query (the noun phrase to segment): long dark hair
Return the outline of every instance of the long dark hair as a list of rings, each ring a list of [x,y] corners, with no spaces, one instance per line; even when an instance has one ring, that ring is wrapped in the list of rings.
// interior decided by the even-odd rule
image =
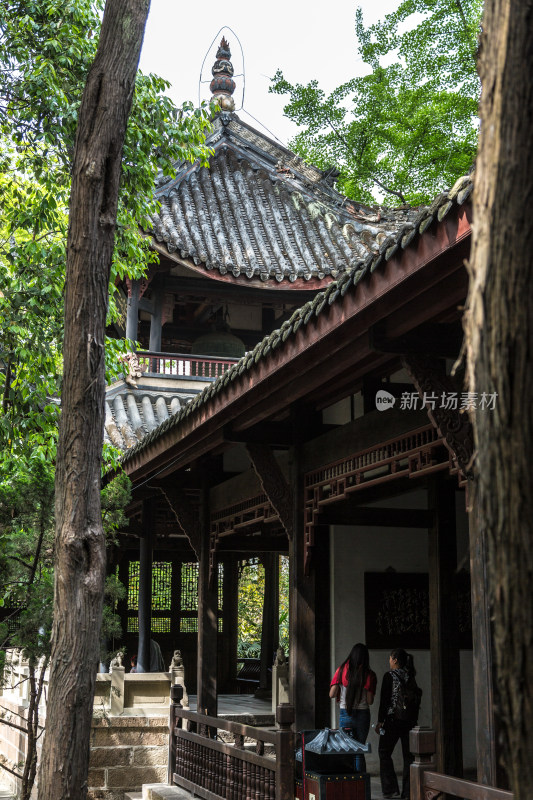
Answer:
[[[342,677],[345,666],[348,665],[347,679],[348,683],[346,698],[346,709],[349,714],[352,712],[353,707],[358,705],[361,700],[363,689],[369,670],[369,654],[367,646],[362,643],[357,643],[352,648],[348,656],[341,665],[340,672]]]
[[[390,656],[397,661],[399,668],[406,670],[410,678],[414,678],[416,674],[413,657],[412,654],[407,653],[403,648],[396,648],[391,651]]]

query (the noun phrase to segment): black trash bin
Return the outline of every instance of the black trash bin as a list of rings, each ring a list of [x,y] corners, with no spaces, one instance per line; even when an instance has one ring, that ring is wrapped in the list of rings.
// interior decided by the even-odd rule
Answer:
[[[370,800],[370,778],[368,774],[357,772],[355,765],[355,756],[371,752],[371,744],[358,742],[342,730],[327,728],[323,730],[310,730],[301,732],[298,736],[299,742],[295,755],[296,777],[295,797],[299,800]]]

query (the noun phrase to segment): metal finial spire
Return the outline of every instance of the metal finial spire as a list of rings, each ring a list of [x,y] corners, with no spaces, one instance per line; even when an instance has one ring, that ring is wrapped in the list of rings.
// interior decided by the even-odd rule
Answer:
[[[233,65],[230,60],[231,54],[227,40],[223,36],[216,54],[216,60],[213,66],[212,71],[213,79],[211,80],[210,87],[213,97],[218,103],[222,111],[234,112],[235,108],[235,102],[232,96],[236,85],[232,77],[234,73]]]

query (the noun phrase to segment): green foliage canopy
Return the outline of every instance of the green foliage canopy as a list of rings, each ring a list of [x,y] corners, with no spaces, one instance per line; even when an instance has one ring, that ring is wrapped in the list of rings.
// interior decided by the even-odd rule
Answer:
[[[90,0],[9,0],[0,7],[0,188],[3,200],[0,216],[0,400],[3,412],[0,418],[0,446],[18,459],[47,461],[54,458],[58,409],[51,399],[60,397],[63,306],[62,301],[71,163],[75,142],[77,115],[86,78],[96,50],[102,2]],[[156,256],[139,226],[146,226],[155,207],[153,188],[156,171],[171,174],[175,161],[205,159],[209,154],[203,143],[210,126],[208,105],[195,110],[190,103],[178,108],[163,94],[169,85],[158,76],[138,74],[123,154],[123,167],[111,285],[112,291],[118,277],[140,277]],[[108,340],[110,376],[119,351],[127,349],[127,344]],[[111,291],[110,322],[117,313]]]
[[[477,139],[477,110],[480,86],[476,70],[476,55],[483,0],[402,0],[397,9],[378,23],[365,27],[361,8],[356,11],[357,52],[370,71],[363,76],[351,79],[326,96],[316,79],[305,85],[289,83],[279,70],[274,77],[271,92],[290,95],[285,114],[302,128],[290,145],[305,160],[325,169],[334,165],[341,170],[337,188],[349,197],[364,202],[375,202],[378,194],[389,204],[426,202],[470,169],[475,158]]]
[[[44,614],[34,621],[32,630],[48,630],[48,598],[52,585],[53,543],[53,479],[61,389],[63,322],[63,292],[71,169],[79,107],[86,78],[96,51],[102,0],[8,0],[0,5],[0,267],[0,527],[2,535],[0,571],[7,593],[1,601],[20,604]],[[126,137],[110,291],[109,322],[117,314],[112,295],[117,278],[141,276],[156,257],[142,231],[154,210],[153,187],[157,170],[171,175],[175,161],[205,159],[209,155],[204,143],[212,108],[205,105],[195,110],[190,103],[177,108],[164,93],[169,84],[157,76],[138,74]],[[107,490],[103,504],[104,524],[115,530],[129,488],[121,484]],[[117,373],[118,353],[128,349],[128,343],[107,339],[108,378]],[[24,636],[17,634],[16,644],[27,647],[32,644],[31,625]],[[34,574],[30,556],[44,530]],[[46,524],[40,524],[38,517],[43,508],[47,508]],[[41,593],[42,604],[31,602],[33,592]]]
[[[261,637],[264,593],[265,589],[265,568],[259,559],[250,559],[241,564],[239,576],[238,609],[238,641],[237,652],[239,657],[259,657],[261,650]],[[289,636],[289,566],[287,557],[281,556],[279,560],[279,643],[288,654]]]

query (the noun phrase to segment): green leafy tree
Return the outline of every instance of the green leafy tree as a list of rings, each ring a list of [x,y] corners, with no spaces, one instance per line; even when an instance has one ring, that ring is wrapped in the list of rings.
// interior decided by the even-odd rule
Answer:
[[[261,648],[261,636],[264,590],[265,590],[265,570],[259,559],[251,559],[242,563],[239,575],[238,614],[238,640],[237,653],[238,657],[259,657]]]
[[[239,576],[238,611],[238,640],[237,653],[238,657],[259,657],[261,650],[261,637],[263,617],[263,607],[265,588],[265,568],[259,559],[249,559],[241,564]],[[279,643],[288,654],[289,612],[289,578],[288,559],[285,555],[279,559]]]
[[[53,605],[54,523],[54,465],[37,459],[28,465],[24,462],[0,480],[0,585],[2,589],[0,605],[5,620],[0,625],[0,682],[3,674],[9,686],[13,676],[9,669],[4,672],[7,646],[20,650],[27,669],[28,695],[29,701],[25,716],[18,717],[0,702],[0,724],[25,733],[27,742],[26,757],[19,765],[0,759],[0,767],[20,779],[20,799],[27,800],[31,795],[37,768],[37,744],[44,731],[39,715],[39,706],[43,695],[45,672],[49,663]],[[122,473],[102,490],[102,519],[108,540],[113,542],[115,531],[124,521],[124,508],[131,495],[129,478]],[[115,613],[116,602],[124,597],[125,589],[115,576],[109,576],[106,581],[102,631],[102,639],[120,639],[122,635],[119,616]]]
[[[65,272],[65,255],[72,162],[78,112],[85,80],[96,51],[102,3],[89,0],[11,0],[0,7],[0,189],[3,198],[0,213],[0,395],[2,406],[0,420],[0,445],[15,456],[53,460],[57,435],[58,406],[51,399],[60,397],[63,341],[63,296]],[[115,245],[110,282],[109,323],[117,314],[113,293],[117,277],[140,277],[157,257],[139,226],[149,227],[155,204],[153,197],[154,174],[160,169],[169,175],[176,161],[208,157],[203,142],[209,126],[209,106],[194,109],[190,102],[177,109],[164,93],[169,84],[157,76],[138,74],[124,148]],[[108,379],[120,372],[117,355],[130,347],[126,342],[107,339]]]
[[[0,483],[31,479],[42,466],[52,470],[57,458],[59,400],[65,405],[62,370],[65,347],[63,332],[63,301],[67,247],[67,229],[80,220],[79,211],[68,216],[77,128],[82,95],[96,52],[103,2],[89,0],[9,0],[0,7],[0,180],[3,200],[0,219]],[[105,265],[103,289],[98,290],[96,277],[87,292],[97,293],[104,316],[108,303],[106,283],[112,291],[118,276],[140,277],[155,256],[142,232],[155,208],[152,191],[157,169],[169,174],[175,161],[206,159],[208,152],[203,144],[212,109],[206,106],[195,109],[188,103],[177,109],[163,94],[168,85],[155,75],[138,75],[133,87],[133,102],[123,146],[117,142],[108,163],[120,157],[123,166],[119,188],[117,170],[114,190],[119,189],[118,210],[101,219],[99,224],[114,234],[108,240],[114,245],[111,267]],[[109,43],[131,34],[140,14],[147,14],[148,4],[115,0],[106,4],[119,14],[130,15]],[[1,563],[13,571],[13,556],[24,540],[21,526],[0,549]],[[75,782],[64,791],[81,797],[86,747],[76,747]],[[128,345],[107,341],[108,368]],[[59,794],[46,777],[40,781],[42,795],[47,791],[57,800]],[[53,734],[57,737],[68,715],[65,704]],[[90,664],[76,664],[76,673],[91,673]],[[92,625],[77,628],[99,630],[98,613]],[[111,298],[108,322],[117,311]],[[101,462],[97,446],[94,464]],[[97,482],[87,480],[86,485],[97,486]],[[121,104],[117,96],[113,111]]]
[[[3,673],[6,644],[22,650],[27,663],[29,690],[28,694],[29,702],[24,716],[17,717],[0,702],[0,724],[25,732],[27,741],[27,757],[21,765],[10,764],[3,760],[0,766],[21,780],[21,800],[28,800],[34,783],[37,766],[37,742],[43,730],[39,720],[39,706],[43,691],[45,671],[49,660],[53,597],[53,519],[54,479],[51,465],[37,461],[29,472],[23,468],[7,479],[0,480],[0,538],[3,544],[0,556],[0,584],[3,588],[0,604],[7,616],[0,630],[0,678]],[[5,675],[8,683],[14,679],[7,669]],[[9,637],[9,622],[15,629]]]
[[[290,144],[301,157],[323,169],[339,167],[338,189],[349,197],[365,202],[374,202],[379,195],[388,204],[425,202],[469,170],[475,158],[477,139],[477,110],[480,86],[476,70],[476,59],[482,0],[403,0],[395,11],[387,15],[381,22],[365,27],[361,8],[357,9],[355,24],[358,54],[369,70],[368,74],[350,80],[326,96],[316,79],[306,85],[289,83],[279,70],[274,77],[271,92],[290,95],[284,113],[302,129]]]

